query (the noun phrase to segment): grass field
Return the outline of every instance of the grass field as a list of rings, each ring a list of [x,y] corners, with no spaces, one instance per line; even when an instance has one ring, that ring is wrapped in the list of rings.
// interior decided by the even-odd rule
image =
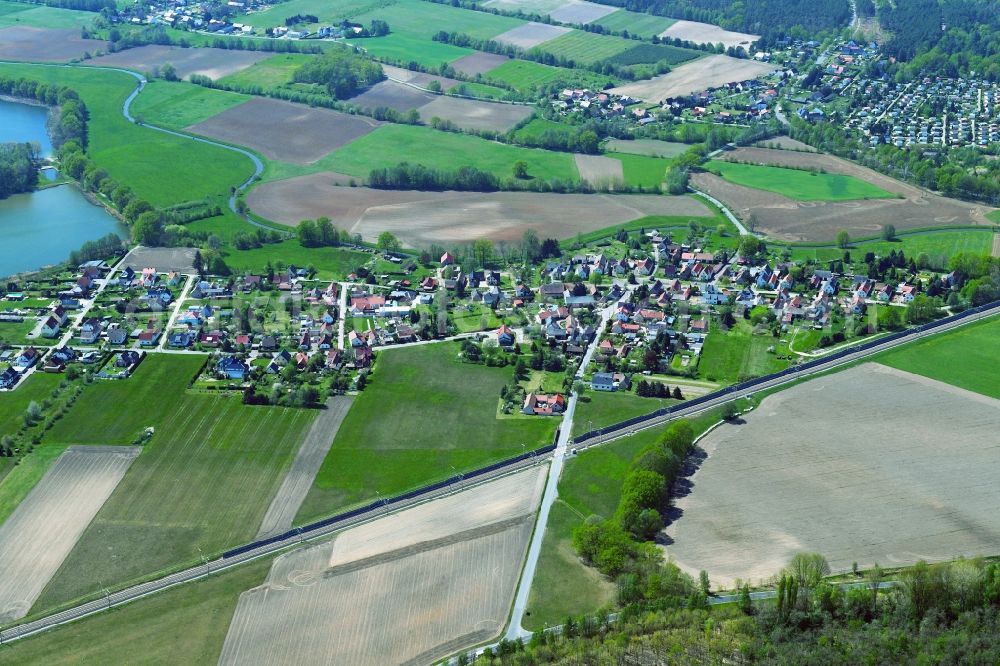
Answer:
[[[271,563],[271,559],[262,559],[216,575],[208,579],[173,588],[147,598],[54,629],[41,635],[0,647],[0,664],[37,664],[64,665],[87,663],[143,664],[165,663],[202,664],[217,663],[240,593],[263,582]]]
[[[451,313],[455,325],[458,333],[463,333],[484,330],[498,329],[501,323],[492,309],[481,305],[473,305],[469,311],[463,307],[457,309]]]
[[[745,377],[760,376],[780,371],[789,365],[787,361],[778,359],[776,354],[768,353],[767,348],[778,345],[778,340],[770,336],[752,335],[749,323],[744,321],[738,321],[736,326],[725,333],[713,326],[706,340],[699,364],[699,375],[710,381],[726,384],[736,383]]]
[[[895,368],[952,384],[965,389],[1000,399],[1000,385],[995,370],[1000,364],[1000,318],[994,317],[985,321],[965,326],[958,330],[905,346],[899,350],[876,357],[878,362]]]
[[[276,244],[269,244],[257,249],[245,250],[228,250],[223,259],[232,271],[263,271],[269,260],[274,266],[280,261],[288,265],[293,264],[297,266],[314,266],[317,270],[317,279],[340,279],[371,260],[372,254],[334,247],[306,248],[300,245],[298,240],[293,239]]]
[[[148,357],[130,379],[119,382],[103,382],[89,387],[49,436],[51,442],[125,444],[143,427],[153,426],[157,431],[35,604],[39,610],[95,592],[99,582],[112,586],[171,567],[198,561],[199,549],[208,556],[253,538],[271,500],[315,413],[311,410],[243,406],[239,398],[185,393],[188,381],[205,358],[158,355]]]
[[[92,12],[70,10],[25,3],[0,1],[0,28],[15,26],[30,26],[43,28],[60,29],[78,28],[92,24],[94,16]]]
[[[605,145],[607,151],[612,152],[659,157],[672,158],[684,153],[689,147],[686,143],[670,142],[653,139],[638,139],[634,140],[622,139],[608,139]]]
[[[1000,210],[989,212],[986,217],[990,220],[999,224],[1000,224]]]
[[[418,38],[430,42],[434,34],[441,31],[464,33],[478,39],[489,39],[526,23],[519,19],[459,8],[444,4],[430,3],[423,0],[397,0],[387,6],[373,9],[367,13],[355,15],[352,20],[357,23],[367,25],[374,19],[381,19],[389,22],[392,34]]]
[[[223,78],[221,82],[234,85],[259,85],[266,89],[280,86],[291,82],[295,70],[303,64],[309,61],[313,56],[305,54],[280,54],[254,64],[247,68]]]
[[[261,12],[256,12],[240,17],[241,22],[260,28],[283,26],[285,17],[296,15],[315,15],[324,23],[337,22],[341,19],[351,17],[368,11],[375,7],[386,5],[385,0],[340,0],[335,4],[321,0],[290,0],[273,6],[268,10]]]
[[[574,420],[574,435],[615,423],[632,417],[650,413],[662,407],[668,406],[677,402],[673,400],[640,397],[630,391],[607,392],[588,390],[583,400],[578,403]],[[638,382],[642,375],[638,375],[634,381]]]
[[[556,82],[561,82],[567,85],[580,86],[600,89],[604,87],[607,82],[615,83],[614,79],[586,70],[577,70],[546,65],[532,61],[512,59],[485,74],[486,78],[504,82],[521,91],[530,91],[542,86],[546,86]]]
[[[68,445],[51,444],[36,446],[34,450],[23,458],[0,482],[0,526],[4,522],[31,491],[59,455],[66,449]]]
[[[90,157],[115,179],[132,187],[136,194],[156,206],[163,206],[210,197],[221,205],[228,196],[229,188],[242,182],[253,173],[253,166],[249,159],[233,152],[187,139],[169,135],[129,123],[121,114],[122,103],[135,87],[135,79],[123,73],[90,69],[49,66],[0,65],[0,76],[27,77],[46,82],[70,86],[79,92],[89,110]]]
[[[15,391],[0,393],[0,436],[12,434],[23,425],[23,416],[30,402],[34,401],[41,404],[59,384],[61,377],[54,375],[37,372],[19,384]]]
[[[471,54],[474,50],[410,35],[392,33],[383,37],[353,40],[354,45],[364,49],[374,57],[401,62],[405,64],[413,62],[425,67],[436,67],[445,62],[450,62]]]
[[[892,251],[903,251],[907,257],[916,257],[925,252],[931,260],[931,266],[945,268],[950,257],[961,252],[969,252],[977,254],[990,254],[992,247],[993,230],[987,227],[977,229],[945,230],[907,234],[901,232],[894,241],[876,241],[852,243],[848,250],[855,261],[859,262],[868,251],[880,256],[888,255]],[[832,245],[824,247],[807,247],[791,245],[792,259],[796,261],[830,261],[843,259],[844,249]],[[774,245],[776,250],[782,246]]]
[[[529,176],[576,181],[578,177],[572,154],[518,147],[493,142],[474,136],[442,132],[425,127],[402,125],[385,125],[339,149],[319,161],[315,166],[324,165],[337,172],[364,178],[375,168],[389,167],[405,162],[446,170],[454,170],[464,166],[473,166],[501,177],[511,177],[514,162],[521,160],[527,162]]]
[[[607,157],[619,160],[622,164],[626,184],[635,186],[652,187],[659,187],[664,182],[666,170],[671,160],[655,157],[623,153],[608,153]]]
[[[838,201],[863,199],[896,198],[896,195],[871,184],[847,175],[824,173],[814,173],[809,171],[769,166],[741,164],[712,159],[705,167],[711,171],[719,172],[723,178],[738,185],[774,192],[793,199],[803,201]]]
[[[587,65],[608,59],[625,52],[633,46],[633,42],[617,37],[602,35],[576,30],[572,31],[542,44],[535,48],[556,56],[574,60],[578,64]]]
[[[462,94],[497,100],[505,100],[509,94],[508,90],[487,84],[472,82],[464,82],[448,89],[447,92],[453,94]],[[465,91],[461,93],[463,86]]]
[[[334,513],[339,509],[359,502],[393,494],[481,466],[489,462],[522,452],[522,444],[530,449],[549,442],[558,421],[544,418],[496,419],[500,388],[510,379],[510,369],[458,363],[458,345],[443,343],[406,349],[380,351],[371,383],[357,399],[341,426],[333,445],[297,517],[297,524]]]
[[[249,95],[211,89],[184,82],[171,82],[160,80],[152,80],[137,98],[132,107],[133,115],[147,122],[176,129],[181,129],[201,122],[250,99]]]
[[[630,11],[622,9],[603,17],[594,23],[614,31],[627,31],[631,34],[638,35],[648,38],[661,33],[675,23],[675,19]]]

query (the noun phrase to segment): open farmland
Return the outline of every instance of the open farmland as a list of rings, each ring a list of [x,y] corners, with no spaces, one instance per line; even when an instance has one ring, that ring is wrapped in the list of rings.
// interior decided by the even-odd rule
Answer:
[[[207,88],[183,82],[171,82],[163,80],[152,80],[147,84],[142,93],[135,99],[131,108],[133,115],[143,121],[157,125],[180,130],[209,119],[216,115],[252,99],[249,95]]]
[[[348,531],[331,541],[277,558],[265,584],[242,594],[221,655],[219,664],[269,663],[273,664],[322,663],[354,665],[397,663],[415,664],[432,663],[456,651],[493,638],[501,631],[507,618],[544,481],[544,465],[403,512]]]
[[[687,144],[651,139],[637,139],[633,140],[609,139],[605,145],[606,151],[655,157],[672,158],[681,154],[689,148]]]
[[[478,238],[513,241],[521,238],[526,229],[535,229],[541,237],[568,238],[650,215],[687,216],[694,218],[712,217],[712,211],[695,198],[652,195],[553,194],[518,192],[481,193],[397,191],[339,187],[328,174],[317,174],[261,184],[246,199],[253,210],[268,219],[293,226],[302,220],[327,216],[336,225],[374,241],[382,231],[392,231],[408,246],[419,247],[448,242],[470,242]]]
[[[540,48],[544,51],[558,57],[563,57],[574,61],[579,65],[587,65],[612,58],[627,51],[635,45],[632,41],[617,37],[586,32],[579,30],[573,30],[544,43]]]
[[[534,114],[533,106],[495,103],[438,95],[432,101],[419,109],[422,118],[427,122],[436,117],[449,121],[464,129],[498,131],[503,133]]]
[[[529,91],[558,81],[568,85],[587,87],[594,89],[603,89],[606,84],[616,82],[609,77],[586,70],[557,67],[526,60],[509,60],[487,73],[485,78],[506,83],[518,90]]]
[[[454,68],[454,69],[468,76],[474,77],[478,74],[485,74],[497,68],[511,60],[508,56],[483,52],[475,52],[472,54],[461,58],[449,64]]]
[[[650,38],[654,35],[659,35],[673,24],[676,20],[667,17],[635,12],[623,9],[619,10],[607,15],[595,22],[612,31],[621,31],[626,30],[631,34],[641,36],[645,38]]]
[[[421,66],[428,67],[436,67],[445,62],[451,62],[475,53],[472,49],[456,46],[441,42],[435,42],[427,38],[397,33],[393,32],[386,36],[359,40],[353,40],[352,44],[363,49],[374,57],[405,62],[414,62]]]
[[[395,81],[412,84],[421,87],[427,87],[431,82],[435,82],[439,83],[442,89],[448,89],[462,82],[452,78],[410,70],[390,65],[383,65],[382,69],[387,78]]]
[[[142,72],[150,72],[168,63],[174,66],[179,78],[186,79],[193,74],[200,74],[215,80],[238,72],[260,61],[270,58],[273,54],[264,52],[211,48],[185,48],[163,45],[146,45],[117,52],[89,60],[86,64],[108,67],[119,67]]]
[[[897,195],[849,175],[822,173],[782,167],[738,163],[722,160],[711,160],[704,167],[713,172],[717,172],[728,181],[745,186],[777,193],[799,201],[851,201],[869,199],[895,198]]]
[[[295,70],[316,56],[306,54],[288,54],[273,55],[233,74],[228,75],[223,79],[223,83],[234,85],[250,86],[257,85],[266,89],[280,86],[292,82]]]
[[[0,59],[37,62],[65,62],[81,58],[85,54],[106,50],[109,43],[98,40],[87,40],[80,38],[80,29],[57,29],[22,26],[18,25],[0,29]]]
[[[255,149],[270,158],[298,164],[306,164],[316,161],[331,151],[371,132],[383,124],[369,117],[350,115],[327,109],[319,109],[275,99],[255,97],[245,103],[227,110],[205,121],[187,128],[190,132]]]
[[[659,35],[665,37],[698,43],[715,45],[721,43],[727,48],[739,46],[748,47],[760,37],[758,35],[736,32],[726,30],[717,25],[685,20],[678,20]]]
[[[780,194],[738,185],[708,173],[697,173],[692,176],[692,185],[723,201],[738,215],[745,219],[752,215],[757,219],[757,230],[779,240],[796,241],[833,241],[839,230],[847,230],[852,237],[877,236],[883,225],[892,224],[899,230],[953,225],[990,225],[988,214],[995,209],[943,197],[891,178],[869,169],[829,155],[760,148],[741,148],[726,154],[729,158],[769,165],[801,168],[822,169],[829,173],[847,175],[894,194],[901,198],[858,201],[822,202],[797,201]]]
[[[377,493],[388,496],[445,478],[459,471],[466,471],[518,453],[550,442],[558,421],[542,418],[497,418],[498,391],[509,378],[508,370],[463,363],[457,359],[459,344],[443,343],[402,349],[380,350],[371,380],[346,417],[300,511],[296,523],[330,515],[347,506],[374,499]]]
[[[546,15],[555,10],[567,4],[567,0],[488,0],[482,3],[485,7],[506,11],[522,11],[529,14],[533,14]]]
[[[374,19],[382,19],[390,23],[392,33],[421,39],[430,42],[433,35],[439,31],[458,32],[480,39],[491,39],[506,31],[524,24],[520,19],[466,9],[448,4],[428,2],[424,0],[393,0],[362,14],[353,15],[352,21],[367,25]],[[353,40],[360,46],[365,47],[372,40],[366,39]]]
[[[570,28],[551,25],[534,22],[530,22],[511,29],[493,38],[499,43],[518,47],[527,50],[571,32]]]
[[[669,98],[682,96],[711,87],[716,87],[726,83],[754,78],[775,70],[772,65],[744,59],[738,59],[719,54],[705,57],[677,67],[670,72],[647,80],[632,82],[610,90],[615,94],[626,95],[657,103]]]
[[[97,447],[75,446],[64,451],[27,497],[0,528],[0,600],[0,622],[5,623],[25,616],[50,579],[66,558],[87,526],[121,480],[141,449],[129,447]]]
[[[601,155],[591,155],[577,154],[574,159],[581,178],[593,186],[608,185],[614,187],[624,182],[624,173],[621,161]]]
[[[238,396],[188,394],[185,388],[205,357],[160,354],[145,359],[131,379],[118,382],[101,382],[88,387],[63,419],[48,434],[50,442],[129,443],[142,428],[152,425],[156,432],[108,502],[101,509],[39,599],[37,608],[45,608],[96,591],[99,581],[111,586],[166,568],[197,561],[199,549],[207,555],[253,538],[316,412],[312,410],[242,405]]]
[[[550,18],[555,21],[571,24],[589,24],[617,11],[617,7],[580,0],[568,0],[565,4],[549,12]]]
[[[31,26],[50,29],[73,29],[78,30],[82,27],[91,25],[94,17],[93,12],[76,10],[72,10],[20,2],[3,0],[0,4],[0,27],[15,26]]]
[[[377,83],[362,93],[350,99],[349,102],[363,109],[374,109],[382,107],[390,108],[400,112],[406,112],[412,109],[418,109],[433,100],[435,96],[431,93],[419,90],[393,80],[385,80]]]
[[[675,518],[665,531],[667,555],[690,574],[704,568],[716,584],[731,585],[736,578],[758,581],[777,572],[797,551],[819,552],[826,556],[835,571],[849,570],[855,560],[863,569],[875,563],[891,566],[995,553],[1000,547],[1000,519],[996,512],[999,444],[994,434],[1000,426],[1000,401],[919,376],[872,363],[814,379],[766,398],[757,410],[745,416],[745,425],[723,425],[700,442],[707,456],[692,478],[692,492],[676,501]]]

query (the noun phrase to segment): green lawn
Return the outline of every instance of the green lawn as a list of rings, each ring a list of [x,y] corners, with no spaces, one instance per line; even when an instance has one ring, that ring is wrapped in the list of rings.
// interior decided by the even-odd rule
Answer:
[[[473,50],[406,34],[392,33],[383,37],[352,40],[352,44],[365,50],[374,57],[406,63],[414,62],[425,67],[436,67],[445,62],[452,62],[474,52]],[[389,16],[390,26],[393,19]]]
[[[226,91],[211,89],[185,82],[171,82],[160,80],[152,80],[137,98],[132,107],[133,115],[143,121],[176,129],[182,129],[201,122],[242,103],[249,100],[251,96]]]
[[[245,69],[220,79],[224,83],[244,86],[251,85],[259,85],[266,89],[280,86],[291,82],[295,70],[315,56],[305,54],[280,54],[254,64]]]
[[[90,25],[93,21],[95,14],[91,12],[70,10],[25,3],[0,1],[0,28],[15,26],[30,26],[42,28],[63,29],[72,29]],[[98,51],[99,45],[95,43],[94,51]]]
[[[496,418],[500,388],[510,380],[512,368],[491,368],[457,362],[458,344],[442,343],[404,349],[379,351],[373,377],[346,417],[295,522],[300,523],[330,515],[350,505],[376,498],[376,492],[386,497],[455,474],[453,467],[459,471],[473,469],[522,451],[522,444],[530,449],[549,443],[559,421],[553,418]]]
[[[141,600],[58,627],[43,634],[0,647],[0,664],[46,664],[50,666],[80,664],[215,664],[220,654],[240,593],[264,582],[271,563],[271,559],[262,559],[196,582],[173,588]]]
[[[605,60],[622,53],[633,47],[635,42],[618,37],[602,35],[577,30],[573,30],[556,38],[543,43],[536,48],[556,56],[571,59],[580,65],[586,65]]]
[[[837,174],[819,173],[780,167],[742,164],[713,159],[705,167],[712,171],[719,172],[723,178],[739,185],[774,192],[796,200],[807,201],[835,201],[886,198],[898,198],[895,194],[889,192],[851,176]]]
[[[70,86],[79,92],[90,112],[89,131],[91,158],[119,182],[128,184],[138,195],[158,207],[206,198],[223,205],[230,188],[246,180],[253,173],[253,165],[248,158],[227,150],[131,124],[121,114],[122,103],[135,87],[135,79],[123,73],[85,68],[70,68],[54,66],[0,65],[0,76],[27,77],[46,82]]]
[[[463,306],[458,307],[451,313],[452,319],[456,327],[458,333],[474,332],[484,330],[493,330],[498,328],[502,324],[492,309],[482,305],[471,305],[471,309],[467,309]]]
[[[431,39],[435,33],[442,31],[463,33],[478,39],[489,39],[526,23],[519,19],[429,2],[422,0],[397,0],[387,6],[373,9],[365,13],[354,16],[352,21],[367,25],[374,19],[386,20],[390,26],[390,35],[395,34],[418,38],[431,43]]]
[[[4,523],[9,516],[31,491],[59,455],[66,449],[68,445],[49,444],[36,446],[34,450],[23,458],[0,482],[0,526]]]
[[[582,434],[587,431],[622,421],[632,417],[650,413],[662,407],[668,406],[677,402],[673,400],[640,397],[631,391],[605,392],[588,389],[583,399],[577,405],[574,421],[574,435]],[[643,375],[636,375],[632,381],[639,382]]]
[[[560,82],[566,85],[579,86],[601,89],[609,82],[614,83],[615,79],[586,70],[578,70],[552,66],[525,60],[512,59],[485,74],[486,78],[506,83],[521,91],[531,91],[543,86],[547,86],[556,82]]]
[[[646,38],[661,34],[677,21],[675,19],[630,11],[622,9],[612,13],[594,22],[613,31],[626,31],[630,34],[639,35]]]
[[[714,382],[725,384],[732,384],[750,376],[760,376],[780,371],[788,366],[788,361],[778,359],[776,354],[768,353],[767,348],[778,345],[778,340],[770,335],[752,335],[749,323],[744,321],[738,321],[736,326],[728,332],[723,332],[713,323],[703,348],[699,364],[699,376]]]
[[[145,426],[154,426],[155,434],[39,598],[36,611],[94,593],[99,583],[118,585],[167,569],[199,561],[199,549],[210,557],[224,549],[251,540],[316,412],[310,410],[242,405],[238,396],[188,394],[184,388],[205,357],[176,355],[150,355],[128,381],[97,383],[87,388],[68,414],[51,431],[46,441],[62,443],[126,444]]]
[[[227,250],[224,259],[228,267],[234,272],[249,271],[263,272],[269,260],[275,266],[279,260],[287,266],[292,264],[303,267],[314,266],[317,270],[317,278],[325,280],[341,279],[369,261],[372,255],[354,250],[332,247],[308,248],[302,247],[296,238],[275,244],[268,244],[256,249],[246,250]]]
[[[470,135],[442,132],[427,127],[403,125],[385,125],[335,151],[317,163],[335,166],[335,171],[365,179],[373,168],[391,167],[403,162],[418,164],[437,169],[455,170],[463,166],[473,166],[501,177],[510,177],[514,163],[520,160],[527,162],[529,175],[548,179],[560,178],[568,182],[579,179],[572,154],[537,149],[525,148],[498,143]]]
[[[648,187],[658,187],[663,183],[667,167],[669,166],[671,160],[641,155],[622,153],[609,153],[605,156],[622,161],[625,182],[629,185]]]
[[[56,389],[62,378],[57,375],[36,372],[19,384],[14,391],[0,393],[0,436],[12,434],[23,425],[23,415],[29,404],[34,401],[41,405],[44,400],[50,397],[52,391]]]
[[[1000,365],[1000,317],[993,317],[985,321],[965,326],[953,332],[934,336],[926,340],[906,345],[900,349],[877,357],[878,362],[903,370],[952,384],[959,387],[1000,399],[1000,382],[995,371]]]

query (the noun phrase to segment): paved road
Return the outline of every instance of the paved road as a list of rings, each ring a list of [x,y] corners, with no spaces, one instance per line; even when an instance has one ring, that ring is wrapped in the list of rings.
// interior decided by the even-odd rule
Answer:
[[[741,235],[752,235],[750,231],[744,226],[737,216],[734,215],[722,202],[708,194],[690,186],[689,185],[688,190],[706,199],[718,207],[724,214],[737,228]]]

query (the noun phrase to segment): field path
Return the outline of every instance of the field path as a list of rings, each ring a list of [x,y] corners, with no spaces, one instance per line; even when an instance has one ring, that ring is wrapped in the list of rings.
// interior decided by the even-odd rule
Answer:
[[[992,257],[1000,257],[1000,233],[994,235],[993,241],[992,252]]]
[[[61,455],[0,529],[0,622],[5,623],[25,616],[52,576],[57,571],[95,515],[109,497],[142,449],[136,447],[102,446],[71,446]]]
[[[327,401],[326,407],[314,421],[306,438],[300,448],[264,517],[259,531],[255,539],[261,539],[287,531],[292,527],[292,523],[316,476],[332,444],[342,422],[353,403],[354,396],[334,396]]]

